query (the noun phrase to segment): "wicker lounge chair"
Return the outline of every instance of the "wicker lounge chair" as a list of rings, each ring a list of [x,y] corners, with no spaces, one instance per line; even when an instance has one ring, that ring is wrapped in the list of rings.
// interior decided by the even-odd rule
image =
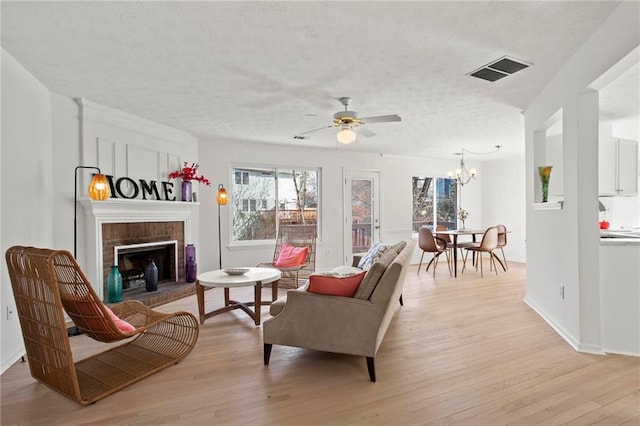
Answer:
[[[186,312],[162,313],[150,309],[138,301],[127,301],[111,307],[116,316],[132,325],[135,329],[129,332],[122,332],[109,314],[107,307],[101,303],[78,264],[69,252],[18,246],[14,246],[6,252],[6,258],[31,373],[33,377],[67,397],[83,405],[90,404],[183,359],[194,348],[199,333],[198,322],[192,314]],[[126,343],[74,363],[64,315],[63,308],[78,327],[92,338],[102,342],[115,342],[127,339]]]
[[[301,285],[304,285],[309,275],[315,271],[316,243],[316,235],[317,227],[315,224],[309,225],[289,224],[280,226],[279,235],[277,239],[272,262],[263,262],[256,265],[259,267],[269,267],[279,269],[283,275],[278,282],[278,287],[283,288],[297,288]],[[276,262],[279,256],[284,243],[299,247],[308,247],[307,256],[301,264],[293,267],[284,267],[276,266]]]

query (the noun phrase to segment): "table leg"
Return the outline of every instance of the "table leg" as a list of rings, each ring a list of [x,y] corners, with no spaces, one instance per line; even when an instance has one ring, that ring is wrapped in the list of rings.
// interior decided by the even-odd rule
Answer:
[[[204,304],[204,287],[200,284],[198,280],[196,280],[196,289],[197,299],[198,309],[200,324],[204,324],[205,319]]]
[[[454,250],[453,254],[454,264],[454,277],[457,277],[457,247],[457,234],[453,234],[453,246]]]
[[[261,293],[262,283],[261,281],[257,281],[254,287],[254,321],[256,326],[260,325],[261,313]]]
[[[230,291],[228,287],[225,287],[224,290],[224,306],[229,306],[230,304]]]
[[[278,280],[277,280],[272,283],[272,302],[274,302],[277,300],[278,296]]]

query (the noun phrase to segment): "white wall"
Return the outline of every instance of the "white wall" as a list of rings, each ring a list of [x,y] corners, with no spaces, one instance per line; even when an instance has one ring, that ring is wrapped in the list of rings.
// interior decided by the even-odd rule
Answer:
[[[504,250],[508,261],[526,262],[526,218],[525,175],[525,156],[519,156],[506,159],[487,161],[483,162],[482,207],[484,224],[504,224],[509,232],[507,236],[507,245]]]
[[[298,147],[279,145],[266,146],[248,142],[209,140],[200,140],[199,148],[201,169],[213,183],[211,188],[201,186],[200,227],[200,256],[199,271],[218,268],[218,207],[215,201],[216,188],[220,182],[229,189],[231,168],[240,165],[267,165],[305,167],[321,167],[321,234],[318,242],[316,267],[319,271],[345,263],[343,244],[343,168],[349,168],[381,171],[381,240],[392,242],[400,238],[411,238],[411,207],[412,201],[411,184],[413,176],[446,176],[447,171],[455,168],[460,162],[456,159],[425,159],[357,153],[342,149],[331,150],[310,148],[302,145]],[[230,224],[229,219],[229,206],[221,206],[223,266],[255,265],[260,262],[272,260],[274,245],[241,247],[229,245]],[[465,186],[464,205],[471,212],[468,226],[484,226],[482,202],[483,169],[481,164],[468,161],[468,167],[478,168],[479,179]]]
[[[597,93],[587,87],[640,44],[639,33],[640,4],[636,2],[623,2],[577,51],[525,111],[527,238],[527,260],[528,280],[525,300],[540,313],[568,342],[581,351],[601,353],[599,294],[599,271],[598,260],[599,230],[594,224],[598,221],[597,200],[598,152],[598,108]],[[563,108],[563,157],[564,205],[562,210],[542,211],[532,208],[537,179],[534,167],[534,133],[545,130],[547,121],[559,108]],[[559,285],[565,285],[565,298],[560,298]]]
[[[1,177],[3,184],[1,194],[1,244],[3,256],[7,249],[14,245],[52,246],[53,241],[54,217],[54,196],[51,135],[51,97],[49,91],[41,84],[9,54],[2,48],[2,84]],[[15,305],[4,258],[0,264],[0,274],[2,281],[0,288],[0,305],[2,309],[0,317],[1,351],[0,371],[4,371],[25,352],[16,313],[7,321],[5,312],[8,306],[15,312]]]

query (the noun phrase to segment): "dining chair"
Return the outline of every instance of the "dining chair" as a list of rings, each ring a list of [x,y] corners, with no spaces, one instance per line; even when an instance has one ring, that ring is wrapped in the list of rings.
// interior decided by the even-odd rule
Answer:
[[[498,240],[498,228],[494,226],[488,228],[484,233],[482,239],[479,243],[471,243],[471,245],[466,245],[465,248],[466,252],[463,261],[463,267],[462,272],[464,272],[466,265],[466,260],[470,251],[478,254],[478,258],[476,260],[476,271],[478,268],[478,262],[480,266],[481,277],[483,277],[483,266],[482,253],[489,253],[490,267],[494,267],[496,275],[498,274],[493,251],[497,248]]]
[[[437,235],[437,238],[444,240],[449,251],[451,252],[453,245],[453,243],[450,235],[448,234],[443,234],[441,235]],[[438,231],[447,231],[448,229],[447,225],[441,224],[440,224],[436,226],[436,235]]]
[[[444,253],[446,257],[450,275],[452,274],[449,252],[446,241],[439,237],[434,236],[431,230],[428,226],[424,225],[419,229],[418,245],[422,252],[417,274],[419,274],[425,252],[433,253],[433,258],[427,266],[426,271],[433,262],[433,275],[435,278],[435,272],[438,262],[438,257]]]
[[[502,224],[498,224],[496,227],[498,231],[497,247],[501,250],[504,263],[502,265],[505,272],[508,268],[505,253],[503,248],[507,245],[507,230],[506,226]]]

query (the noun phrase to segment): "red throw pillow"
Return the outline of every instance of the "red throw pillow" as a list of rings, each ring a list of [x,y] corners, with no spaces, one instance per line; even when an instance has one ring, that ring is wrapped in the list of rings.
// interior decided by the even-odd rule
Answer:
[[[307,291],[314,293],[347,297],[352,297],[356,292],[361,281],[366,273],[364,270],[362,273],[349,275],[331,274],[311,274],[309,277],[309,284]]]
[[[307,256],[308,250],[308,246],[300,247],[293,246],[287,243],[283,243],[278,258],[275,263],[275,267],[293,267],[302,265]]]

